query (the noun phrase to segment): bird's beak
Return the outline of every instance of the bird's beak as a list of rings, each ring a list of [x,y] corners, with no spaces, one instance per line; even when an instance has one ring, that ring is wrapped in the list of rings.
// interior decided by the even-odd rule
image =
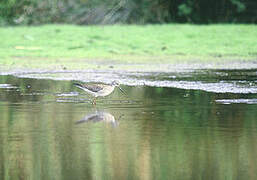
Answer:
[[[125,95],[127,95],[123,89],[118,86],[119,90]]]

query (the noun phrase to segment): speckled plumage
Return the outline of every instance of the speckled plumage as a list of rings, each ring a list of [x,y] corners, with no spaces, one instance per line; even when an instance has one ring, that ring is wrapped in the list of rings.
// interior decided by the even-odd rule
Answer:
[[[109,84],[111,85],[103,84],[83,84],[75,83],[74,85],[79,88],[85,91],[91,95],[95,97],[102,96],[106,96],[112,93],[116,85],[117,84]]]

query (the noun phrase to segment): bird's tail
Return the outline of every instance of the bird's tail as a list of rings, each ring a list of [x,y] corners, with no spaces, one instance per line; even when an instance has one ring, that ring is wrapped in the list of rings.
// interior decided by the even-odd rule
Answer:
[[[85,90],[85,89],[82,84],[77,83],[73,83],[73,85],[83,90]]]
[[[81,84],[77,83],[73,83],[74,86],[81,88],[83,87]]]

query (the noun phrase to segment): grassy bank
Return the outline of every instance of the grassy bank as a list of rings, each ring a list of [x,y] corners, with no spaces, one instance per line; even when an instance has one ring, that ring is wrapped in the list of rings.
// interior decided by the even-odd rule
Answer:
[[[51,25],[32,27],[12,27],[0,28],[1,43],[0,44],[0,66],[7,67],[25,67],[29,68],[50,67],[59,67],[60,65],[74,69],[89,67],[95,67],[100,64],[135,63],[170,63],[203,61],[236,60],[257,60],[257,25],[181,25],[171,24],[169,25],[156,25],[138,26],[134,25],[94,26]]]

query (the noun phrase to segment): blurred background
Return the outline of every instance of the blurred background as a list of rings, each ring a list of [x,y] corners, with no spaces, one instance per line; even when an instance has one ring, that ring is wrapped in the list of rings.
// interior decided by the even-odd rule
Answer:
[[[213,0],[209,1],[203,0],[0,0],[0,26],[11,25],[35,25],[51,23],[66,23],[86,25],[89,24],[103,24],[126,23],[130,24],[167,23],[195,23],[199,24],[220,23],[257,23],[257,0]]]

